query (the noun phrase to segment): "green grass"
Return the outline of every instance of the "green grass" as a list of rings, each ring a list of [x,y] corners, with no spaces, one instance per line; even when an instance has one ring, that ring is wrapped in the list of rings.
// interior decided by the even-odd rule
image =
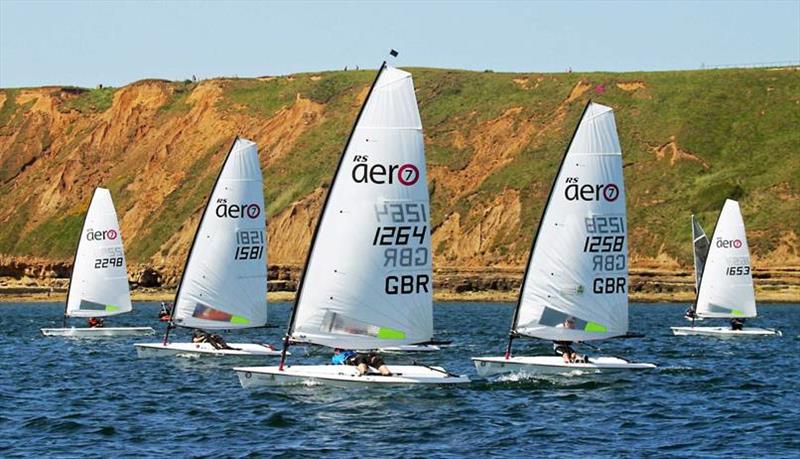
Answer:
[[[45,257],[55,253],[62,254],[62,256],[68,256],[74,254],[84,218],[84,213],[79,214],[69,215],[50,219],[37,226],[36,230],[28,233],[17,243],[17,247],[25,247],[29,254],[34,256]]]
[[[196,87],[198,83],[195,83],[189,80],[173,84],[173,91],[168,101],[157,109],[160,116],[179,116],[185,114],[191,109],[191,105],[188,101],[188,98]]]
[[[0,233],[0,253],[9,253],[7,254],[19,253],[30,254],[30,248],[20,244],[20,238],[24,233],[32,207],[30,200],[21,203],[16,211],[12,213],[7,220],[0,223],[3,229]],[[10,183],[0,187],[0,191],[4,196],[12,188]],[[50,256],[59,256],[56,252],[52,252]]]
[[[7,127],[10,127],[11,121],[16,113],[18,108],[18,105],[16,101],[16,97],[18,93],[18,90],[12,89],[7,89],[2,91],[6,97],[5,100],[0,108],[0,131],[5,131]]]
[[[19,130],[23,127],[25,120],[24,114],[29,111],[31,107],[35,104],[35,100],[31,100],[25,103],[20,105],[16,99],[19,94],[19,90],[15,89],[8,89],[4,91],[6,95],[6,99],[0,109],[0,135],[11,135]]]
[[[132,241],[128,256],[132,259],[145,260],[156,254],[164,243],[199,209],[205,205],[217,175],[224,154],[220,155],[224,144],[220,143],[211,147],[198,158],[190,168],[186,175],[184,184],[166,197],[160,208],[145,220],[143,235]],[[220,163],[214,167],[209,162],[216,154],[220,159]]]
[[[75,88],[68,88],[64,93],[77,94],[67,98],[60,106],[59,110],[64,112],[77,111],[83,114],[96,113],[100,113],[104,112],[111,107],[116,88],[107,87],[93,89]]]

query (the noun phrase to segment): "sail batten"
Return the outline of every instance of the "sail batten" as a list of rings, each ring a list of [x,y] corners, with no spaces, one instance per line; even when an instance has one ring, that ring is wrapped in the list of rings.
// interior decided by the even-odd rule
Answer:
[[[246,139],[237,138],[230,150],[203,212],[179,287],[173,321],[180,326],[208,329],[233,329],[266,326],[267,318],[266,289],[267,243],[264,210],[263,182],[256,144]]]
[[[430,231],[430,211],[421,125],[411,74],[385,65],[381,70],[362,108],[333,180],[306,265],[290,331],[292,340],[334,347],[364,349],[429,341],[432,337],[432,269]]]
[[[73,266],[73,272],[70,282],[65,315],[69,317],[105,317],[126,313],[132,310],[123,244],[117,216],[109,190],[102,188],[97,188],[94,193],[82,228]]]
[[[589,102],[585,110],[559,169],[534,242],[512,331],[516,334],[551,340],[582,341],[607,338],[626,334],[628,325],[627,279],[628,273],[627,224],[621,153],[612,108]]]
[[[711,239],[707,257],[700,282],[696,305],[696,312],[699,317],[710,318],[744,318],[757,316],[749,251],[744,224],[738,202],[728,199],[725,203],[719,217]]]

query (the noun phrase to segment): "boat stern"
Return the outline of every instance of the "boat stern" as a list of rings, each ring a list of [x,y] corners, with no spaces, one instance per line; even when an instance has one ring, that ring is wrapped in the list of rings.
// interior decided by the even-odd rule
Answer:
[[[497,375],[514,372],[515,365],[511,364],[511,362],[503,357],[473,357],[472,360],[475,366],[476,371],[481,378],[486,378]]]
[[[113,337],[142,336],[151,335],[155,334],[155,330],[151,327],[111,327],[89,328],[45,328],[39,329],[44,336],[55,336],[75,338],[98,338]]]

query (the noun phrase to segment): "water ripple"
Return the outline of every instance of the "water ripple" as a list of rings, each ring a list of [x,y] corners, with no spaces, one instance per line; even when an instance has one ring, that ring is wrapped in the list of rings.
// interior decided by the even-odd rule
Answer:
[[[634,305],[631,310],[631,328],[648,336],[639,340],[612,340],[598,344],[604,353],[659,364],[657,371],[616,375],[581,374],[564,377],[531,378],[509,377],[453,388],[376,388],[347,390],[314,385],[243,391],[230,367],[241,362],[210,359],[137,359],[130,339],[106,340],[66,340],[41,337],[38,327],[59,324],[62,304],[2,304],[0,346],[0,456],[110,457],[307,457],[551,457],[735,457],[750,456],[795,457],[800,447],[797,432],[800,409],[796,378],[800,371],[797,343],[800,307],[767,305],[759,309],[758,326],[783,328],[784,338],[721,340],[698,337],[672,337],[667,326],[680,324],[685,305]],[[435,307],[438,338],[452,339],[456,345],[436,355],[416,357],[421,361],[475,376],[471,355],[501,355],[513,309],[509,304],[446,304]],[[284,303],[271,310],[271,321],[281,327],[243,332],[243,338],[278,343],[289,311]],[[152,323],[159,306],[139,303],[134,316],[114,320],[121,324]],[[551,353],[549,344],[517,339],[515,353]],[[294,360],[324,362],[327,356],[320,353]],[[392,356],[389,363],[411,361],[406,357]]]

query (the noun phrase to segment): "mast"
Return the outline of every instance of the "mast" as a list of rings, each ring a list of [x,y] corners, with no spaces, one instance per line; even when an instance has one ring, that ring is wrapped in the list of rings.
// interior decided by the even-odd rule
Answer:
[[[78,253],[81,244],[86,223],[92,203],[97,192],[97,188],[95,188],[90,201],[90,204],[84,216],[75,250],[75,253],[73,257],[72,273],[71,273],[69,282],[68,286],[68,290],[65,302],[64,312],[62,320],[62,328],[66,328],[66,324],[67,318],[68,307],[72,284],[73,276]]]
[[[697,241],[699,237],[695,235],[695,228],[697,224],[694,213],[691,215],[692,233],[692,242],[693,260],[695,280],[695,284],[696,296],[698,292],[699,283],[700,279],[698,271],[698,266],[697,259],[698,255],[697,250]]]
[[[691,216],[692,222],[692,241],[695,282],[695,290],[697,294],[698,285],[704,270],[710,248],[710,242],[705,232],[694,214]]]
[[[344,162],[345,155],[348,149],[365,108],[370,98],[381,75],[386,67],[386,62],[384,59],[371,85],[364,102],[359,111],[341,154],[334,173],[333,178],[326,194],[324,202],[318,218],[301,275],[292,311],[284,339],[279,367],[279,371],[283,371],[286,355],[289,345],[290,337],[293,331],[298,309],[303,292],[306,270],[308,267],[315,248],[316,242],[324,216],[328,206],[331,195],[341,168]],[[391,52],[392,56],[396,56],[397,52],[393,50]]]
[[[547,200],[542,212],[536,232],[532,242],[523,277],[522,284],[520,288],[510,331],[509,332],[509,337],[505,353],[505,359],[510,359],[513,340],[517,335],[516,328],[523,296],[527,281],[528,274],[533,256],[539,236],[542,224],[546,215],[555,189],[569,151],[584,117],[588,109],[592,102],[590,99],[585,106],[563,155],[556,174],[555,174]]]
[[[238,140],[239,140],[238,134],[233,141],[220,168],[214,183],[208,195],[207,201],[200,218],[188,253],[185,262],[179,283],[173,301],[173,306],[170,313],[170,321],[166,329],[163,341],[164,345],[168,344],[168,340],[171,329],[179,327],[174,322],[175,312],[185,276],[185,272],[187,268],[196,244],[198,237],[200,228],[204,219],[210,204],[213,193],[217,186],[223,171]]]
[[[696,315],[697,307],[700,294],[705,276],[704,274],[700,279],[697,289],[695,300],[693,306],[693,310],[695,313],[692,319],[692,328],[694,327],[694,323]],[[719,227],[719,221],[722,215],[722,211],[721,209],[718,215],[712,235],[709,241],[713,241]],[[711,243],[709,246],[709,255],[711,248]],[[723,204],[723,210],[724,208],[724,202]],[[705,268],[704,271],[705,274]]]

